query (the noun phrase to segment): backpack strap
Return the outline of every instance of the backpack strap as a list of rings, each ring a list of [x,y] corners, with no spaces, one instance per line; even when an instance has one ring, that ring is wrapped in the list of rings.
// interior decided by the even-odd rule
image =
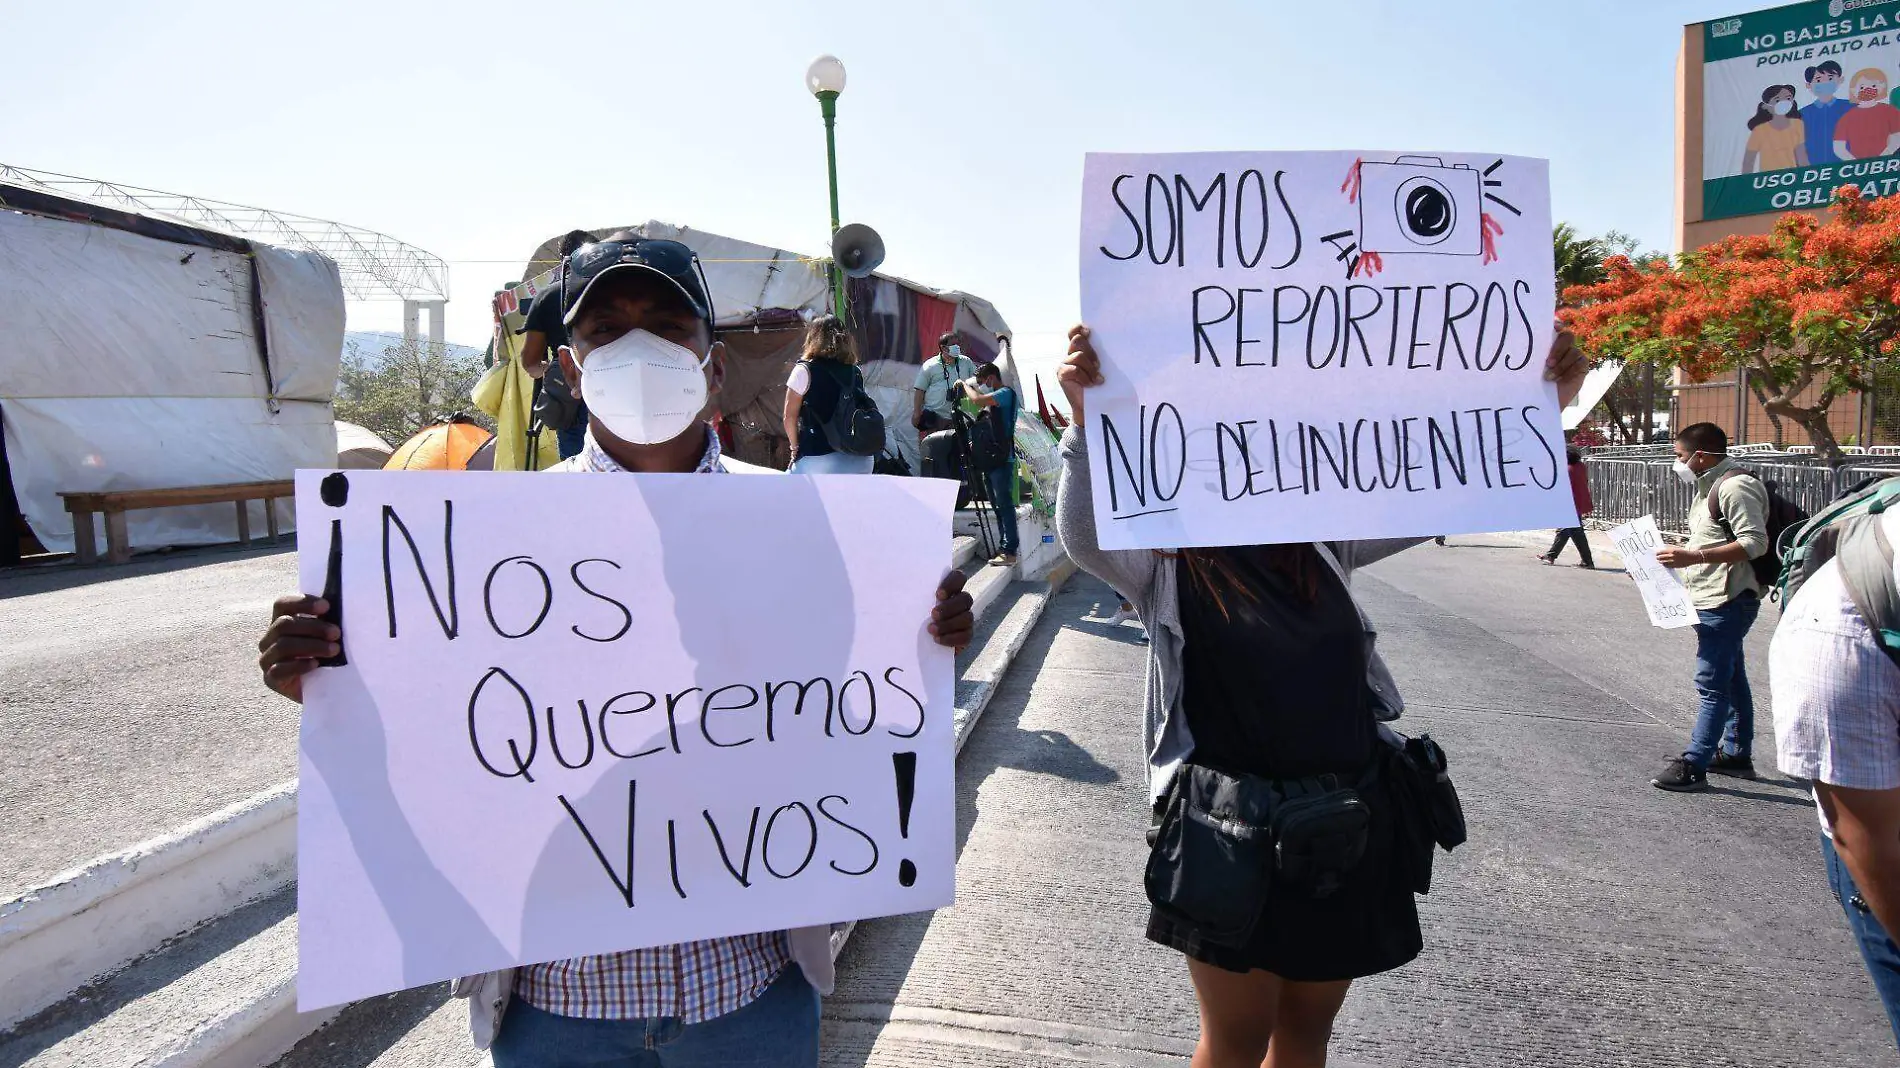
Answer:
[[[1895,665],[1900,667],[1900,586],[1896,585],[1893,569],[1895,553],[1879,515],[1868,515],[1853,519],[1840,536],[1837,560],[1846,590],[1874,636],[1876,643]]]
[[[1732,477],[1748,473],[1739,468],[1732,468],[1718,477],[1711,486],[1706,503],[1710,518],[1729,531],[1730,539],[1733,540],[1733,528],[1720,509],[1719,492],[1721,485]]]

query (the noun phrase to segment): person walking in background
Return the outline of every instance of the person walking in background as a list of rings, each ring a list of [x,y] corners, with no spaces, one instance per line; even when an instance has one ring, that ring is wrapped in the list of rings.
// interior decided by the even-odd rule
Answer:
[[[1809,165],[1821,166],[1839,162],[1834,150],[1835,129],[1838,119],[1854,105],[1839,96],[1842,86],[1843,70],[1838,62],[1829,60],[1805,69],[1805,80],[1815,100],[1800,109],[1805,132]]]
[[[561,297],[558,286],[531,299],[523,328],[522,366],[537,382],[533,406],[534,417],[541,426],[555,431],[559,456],[564,460],[577,455],[583,447],[589,419],[586,406],[571,389],[559,361],[549,357],[570,342],[569,328],[562,320]],[[564,236],[558,248],[563,259],[595,239],[587,231],[575,230]]]
[[[875,463],[875,455],[858,456],[834,450],[823,428],[843,399],[854,396],[864,387],[855,340],[841,320],[829,314],[813,320],[807,328],[800,358],[794,365],[787,383],[782,420],[791,452],[790,472],[797,474],[870,474]]]
[[[1799,107],[1795,104],[1795,88],[1791,85],[1773,85],[1764,91],[1756,113],[1748,122],[1750,134],[1746,144],[1741,173],[1778,170],[1807,165],[1806,132]]]
[[[1696,423],[1682,429],[1676,436],[1674,471],[1679,479],[1695,487],[1686,519],[1689,534],[1687,546],[1662,548],[1655,556],[1663,566],[1678,570],[1696,613],[1697,663],[1695,679],[1700,705],[1689,748],[1668,763],[1651,785],[1677,793],[1707,789],[1707,771],[1753,778],[1754,703],[1745,668],[1744,642],[1760,610],[1762,589],[1749,562],[1769,551],[1766,522],[1769,501],[1765,485],[1739,469],[1727,455],[1727,433],[1712,423]]]
[[[965,398],[981,410],[980,418],[988,422],[986,447],[996,450],[999,455],[986,460],[974,454],[984,451],[973,445],[973,462],[981,469],[999,529],[1000,551],[990,562],[995,565],[1012,566],[1018,561],[1019,539],[1015,484],[1014,434],[1020,403],[1015,391],[1005,384],[999,367],[994,363],[985,363],[977,368],[972,380],[960,383]]]
[[[1580,520],[1594,509],[1590,492],[1587,468],[1579,451],[1572,447],[1567,449],[1568,470],[1574,501]],[[1574,541],[1580,557],[1580,568],[1594,569],[1593,556],[1585,529],[1580,525],[1558,530],[1550,550],[1539,557],[1548,565],[1554,565],[1566,542]]]
[[[1831,884],[1900,1044],[1900,954],[1890,932],[1900,931],[1900,669],[1884,651],[1848,591],[1839,555],[1819,568],[1785,604],[1770,649],[1772,704],[1780,771],[1811,784],[1820,819],[1822,856]],[[1888,511],[1875,518],[1890,541],[1900,543],[1900,511]]]

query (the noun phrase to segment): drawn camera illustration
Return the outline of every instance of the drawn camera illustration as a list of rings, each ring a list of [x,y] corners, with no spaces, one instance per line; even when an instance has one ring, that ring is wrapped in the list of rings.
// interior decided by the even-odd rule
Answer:
[[[1363,250],[1383,254],[1422,254],[1479,256],[1482,252],[1482,178],[1478,171],[1466,165],[1446,166],[1440,157],[1402,156],[1392,163],[1365,162],[1361,165],[1360,242]]]

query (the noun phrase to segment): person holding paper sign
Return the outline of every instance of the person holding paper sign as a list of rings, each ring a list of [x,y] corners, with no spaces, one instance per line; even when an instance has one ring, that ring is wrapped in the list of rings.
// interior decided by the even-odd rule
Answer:
[[[819,992],[829,992],[833,980],[828,927],[723,938],[547,963],[457,981],[456,993],[470,997],[471,1030],[479,1047],[492,1047],[495,1068],[577,1068],[582,1065],[639,1064],[670,1068],[744,1064],[775,1068],[816,1068],[818,1052]],[[565,375],[589,404],[590,422],[582,452],[552,471],[605,473],[773,473],[726,457],[707,424],[710,400],[724,380],[724,346],[715,339],[713,310],[697,258],[686,245],[628,234],[584,246],[563,260],[559,300],[573,342],[558,353]],[[341,628],[323,619],[330,606],[318,598],[295,594],[279,600],[261,645],[260,666],[271,689],[300,702],[303,677],[341,649]],[[971,601],[960,574],[952,571],[941,583],[928,629],[940,645],[962,649],[972,636]]]
[[[1760,611],[1763,587],[1750,562],[1771,552],[1768,524],[1770,501],[1766,485],[1729,459],[1727,433],[1712,423],[1696,423],[1676,434],[1674,471],[1694,491],[1686,519],[1689,536],[1686,546],[1664,548],[1655,555],[1661,565],[1682,571],[1682,581],[1696,610],[1697,660],[1695,681],[1700,706],[1688,749],[1669,761],[1651,785],[1676,793],[1707,789],[1707,772],[1753,778],[1754,703],[1745,665],[1744,642]]]
[[[1407,740],[1384,726],[1404,709],[1397,687],[1373,645],[1374,632],[1347,585],[1352,571],[1426,540],[1412,539],[1179,550],[1102,550],[1096,535],[1084,413],[1087,390],[1105,381],[1088,327],[1077,326],[1060,377],[1075,423],[1065,434],[1057,522],[1064,543],[1077,563],[1131,598],[1151,632],[1146,715],[1150,799],[1157,803],[1147,884],[1153,903],[1147,937],[1185,953],[1201,1008],[1202,1031],[1193,1068],[1300,1068],[1324,1065],[1332,1026],[1353,980],[1405,965],[1423,948],[1413,894],[1428,889],[1433,839],[1449,848],[1464,837],[1442,758],[1428,738]],[[1545,366],[1564,404],[1578,392],[1587,366],[1569,334],[1558,329]]]

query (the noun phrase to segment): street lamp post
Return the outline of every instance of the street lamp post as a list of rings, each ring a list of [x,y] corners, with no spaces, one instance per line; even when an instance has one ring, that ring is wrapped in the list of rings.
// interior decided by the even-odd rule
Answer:
[[[835,57],[827,54],[819,57],[810,64],[806,76],[807,88],[818,98],[826,130],[831,232],[835,235],[840,226],[835,141],[836,100],[846,86],[845,66]],[[835,315],[842,321],[846,318],[846,291],[841,269],[834,259],[830,271]]]

